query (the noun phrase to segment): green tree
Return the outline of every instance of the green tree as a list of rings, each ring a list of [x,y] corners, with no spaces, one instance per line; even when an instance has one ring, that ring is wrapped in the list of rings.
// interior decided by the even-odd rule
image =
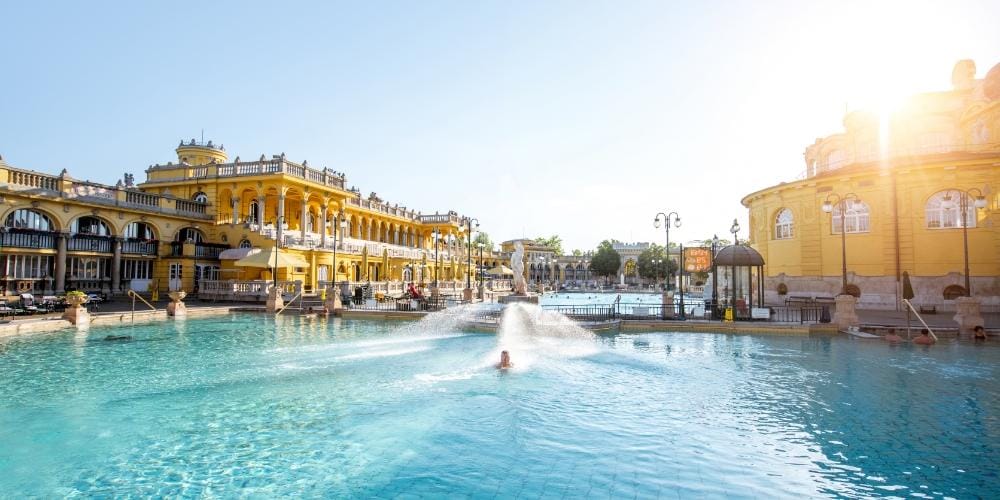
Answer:
[[[535,242],[545,246],[554,251],[556,255],[563,255],[562,238],[557,235],[553,235],[548,238],[540,237],[535,238]]]
[[[477,235],[473,241],[473,245],[475,246],[481,243],[484,245],[484,250],[493,251],[494,245],[489,236],[487,232],[480,231]]]
[[[668,276],[675,276],[678,269],[677,263],[673,260],[667,260],[665,254],[664,247],[653,244],[639,255],[638,260],[638,270],[640,277],[655,280],[664,279]],[[656,259],[657,263],[653,262]]]
[[[578,249],[574,249],[572,252],[572,256],[577,257],[579,257],[583,255],[583,253],[582,251]]]
[[[603,240],[599,245],[591,260],[589,267],[592,272],[599,276],[607,277],[616,275],[621,265],[621,256],[613,247],[611,241]]]

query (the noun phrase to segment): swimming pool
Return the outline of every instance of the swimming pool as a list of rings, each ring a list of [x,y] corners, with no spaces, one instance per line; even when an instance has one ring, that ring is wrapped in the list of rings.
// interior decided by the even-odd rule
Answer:
[[[413,324],[236,315],[6,340],[0,353],[0,496],[216,495],[393,497],[403,492],[428,497],[678,497],[905,496],[996,497],[1000,492],[994,466],[1000,461],[1000,388],[997,381],[1000,346],[948,342],[929,348],[836,338],[660,333],[542,340],[513,353],[515,370],[500,374],[490,366],[497,352],[496,336],[448,330],[455,322],[438,319]],[[104,341],[108,334],[133,336],[132,341]]]

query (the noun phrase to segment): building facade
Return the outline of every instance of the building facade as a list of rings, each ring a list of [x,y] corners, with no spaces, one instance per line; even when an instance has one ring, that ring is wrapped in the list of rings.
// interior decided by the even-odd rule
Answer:
[[[797,180],[781,183],[747,195],[741,202],[749,211],[751,245],[766,259],[764,295],[769,303],[781,303],[784,295],[829,296],[841,293],[845,262],[847,291],[859,297],[859,307],[895,308],[903,297],[904,278],[908,277],[914,292],[913,303],[947,306],[967,291],[985,304],[1000,304],[1000,75],[1000,65],[994,66],[983,79],[976,79],[974,63],[962,60],[954,67],[952,90],[910,96],[895,112],[883,115],[859,111],[846,114],[843,132],[815,140],[805,151],[805,173]]]
[[[386,202],[373,193],[364,198],[357,189],[347,187],[345,174],[287,160],[284,154],[250,161],[229,160],[223,146],[191,140],[176,147],[178,161],[146,168],[146,181],[136,185],[129,174],[114,187],[75,179],[67,172],[51,175],[15,167],[0,159],[0,285],[4,294],[58,294],[71,289],[118,294],[131,290],[196,290],[207,282],[268,280],[275,278],[268,269],[244,268],[233,265],[238,258],[281,241],[280,250],[300,256],[309,266],[277,270],[277,280],[300,282],[308,291],[331,281],[460,281],[475,268],[469,266],[463,219],[455,211],[427,214]]]

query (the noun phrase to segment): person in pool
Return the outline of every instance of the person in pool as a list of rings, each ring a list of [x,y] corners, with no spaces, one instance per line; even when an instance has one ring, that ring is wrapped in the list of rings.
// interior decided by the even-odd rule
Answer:
[[[894,328],[890,328],[886,334],[883,339],[888,342],[895,343],[902,342],[903,339],[898,335],[896,333]]]
[[[973,339],[976,341],[987,341],[987,336],[985,332],[984,327],[980,325],[976,325],[973,330]]]
[[[929,335],[929,330],[925,328],[921,330],[920,336],[916,337],[912,342],[915,344],[924,345],[933,345],[936,341],[931,337]]]
[[[501,351],[500,362],[496,365],[497,369],[507,369],[512,367],[513,365],[510,360],[510,356],[508,350]]]

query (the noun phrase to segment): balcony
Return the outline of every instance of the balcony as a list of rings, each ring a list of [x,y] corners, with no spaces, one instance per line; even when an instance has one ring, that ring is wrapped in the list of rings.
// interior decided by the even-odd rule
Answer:
[[[212,259],[218,259],[221,252],[230,248],[228,245],[222,244],[200,243],[195,245],[195,258]]]
[[[57,238],[59,232],[41,231],[26,229],[10,228],[6,228],[6,230],[0,233],[0,241],[2,241],[2,248],[50,249],[55,250],[57,247]]]
[[[78,251],[102,253],[113,253],[113,237],[80,234],[76,234],[69,238],[67,245],[67,250],[72,251]]]
[[[148,169],[147,173],[154,171],[168,171],[167,177],[158,175],[153,178],[148,178],[145,184],[168,183],[195,179],[218,178],[247,177],[278,174],[288,175],[321,185],[343,189],[346,181],[345,176],[327,169],[319,170],[286,160],[282,154],[269,160],[262,157],[259,161],[242,162],[237,158],[234,162],[214,165],[193,167],[185,164],[154,165]]]
[[[128,240],[122,241],[122,253],[128,255],[135,255],[156,256],[158,253],[158,241]]]

